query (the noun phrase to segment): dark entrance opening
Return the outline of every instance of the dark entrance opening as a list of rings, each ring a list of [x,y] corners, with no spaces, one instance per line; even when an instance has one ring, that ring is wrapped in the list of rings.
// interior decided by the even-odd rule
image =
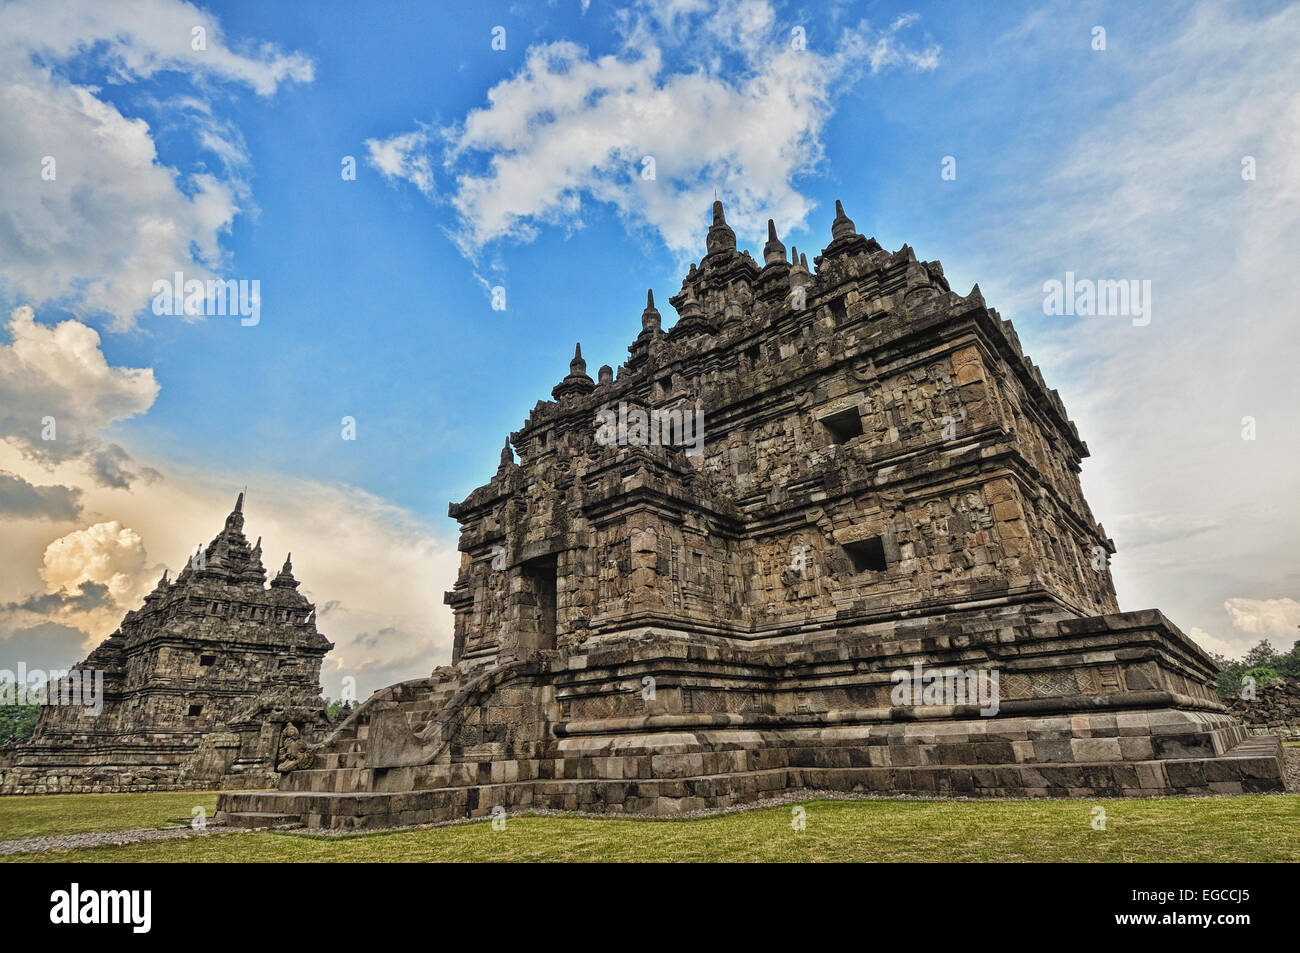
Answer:
[[[540,649],[554,649],[556,644],[557,572],[557,557],[553,555],[530,560],[522,565],[523,576],[530,584],[535,602],[535,616],[537,636],[536,647]]]

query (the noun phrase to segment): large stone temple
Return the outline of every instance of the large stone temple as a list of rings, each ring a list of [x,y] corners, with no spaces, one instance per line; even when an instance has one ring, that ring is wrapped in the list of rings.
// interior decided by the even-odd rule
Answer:
[[[173,583],[165,572],[140,609],[128,612],[118,629],[72,670],[73,674],[102,672],[103,700],[98,713],[78,704],[44,705],[32,739],[0,759],[0,794],[171,790],[274,785],[279,768],[294,763],[296,747],[320,738],[329,723],[318,683],[323,656],[334,646],[316,630],[314,607],[300,591],[289,558],[267,587],[260,538],[252,548],[243,534],[242,492],[219,534],[188,561]]]
[[[1023,352],[1014,329],[973,290],[955,294],[938,265],[862,236],[837,202],[830,243],[812,260],[781,243],[771,222],[761,264],[740,250],[717,202],[703,257],[670,300],[679,317],[665,332],[651,294],[626,361],[591,378],[579,348],[565,377],[508,440],[495,476],[449,510],[461,526],[459,575],[446,599],[455,616],[452,665],[376,693],[269,792],[223,794],[218,808],[231,824],[363,828],[539,809],[658,815],[732,806],[800,790],[916,795],[1089,797],[1282,790],[1278,739],[1250,737],[1214,695],[1214,661],[1157,610],[1119,612],[1107,563],[1115,548],[1080,492],[1080,462],[1088,453],[1057,394]]]

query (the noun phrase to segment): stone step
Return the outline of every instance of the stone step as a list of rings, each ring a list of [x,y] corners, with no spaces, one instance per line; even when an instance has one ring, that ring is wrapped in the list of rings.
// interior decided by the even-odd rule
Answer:
[[[302,826],[301,815],[296,814],[265,812],[253,812],[228,812],[224,814],[225,822],[228,826],[244,829],[258,829],[291,826]]]
[[[293,771],[282,780],[282,792],[335,792],[368,790],[371,784],[371,774],[366,768],[354,768],[312,769]]]
[[[364,767],[364,752],[330,752],[319,755],[315,768],[327,770],[359,768]]]
[[[414,705],[410,707],[400,707],[398,710],[408,715],[420,715],[431,717],[442,711],[445,706],[442,704],[435,703],[431,704],[424,704]]]
[[[1280,738],[1276,735],[1254,735],[1248,736],[1219,757],[1226,758],[1274,758],[1280,745]]]

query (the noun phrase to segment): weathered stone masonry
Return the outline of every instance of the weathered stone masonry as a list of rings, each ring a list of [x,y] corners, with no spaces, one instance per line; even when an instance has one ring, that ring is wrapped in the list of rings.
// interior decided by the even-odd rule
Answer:
[[[771,222],[762,265],[741,252],[717,202],[704,256],[670,300],[680,318],[666,333],[650,294],[638,334],[618,375],[605,365],[593,382],[578,348],[567,375],[506,444],[495,477],[449,511],[462,524],[460,573],[447,598],[455,617],[453,667],[376,694],[314,754],[313,767],[286,775],[278,793],[223,796],[222,809],[234,823],[263,823],[268,816],[339,828],[433,821],[530,806],[610,812],[663,813],[736,804],[792,788],[1000,795],[1113,795],[1281,789],[1277,739],[1251,739],[1213,695],[1211,659],[1157,611],[1119,613],[1106,560],[1115,548],[1088,508],[1078,481],[1086,446],[1007,322],[986,306],[977,286],[964,296],[952,292],[937,262],[921,262],[907,245],[892,254],[858,233],[838,204],[831,242],[813,262],[782,245]],[[897,705],[890,699],[891,673],[916,663],[998,671],[999,711],[985,718],[971,705]],[[704,447],[607,445],[595,438],[598,414],[619,407],[704,414]]]

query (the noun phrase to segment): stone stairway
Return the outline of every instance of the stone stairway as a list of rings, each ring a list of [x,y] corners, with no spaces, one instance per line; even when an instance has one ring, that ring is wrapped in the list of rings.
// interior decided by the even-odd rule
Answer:
[[[311,800],[294,797],[297,793],[326,794],[373,792],[376,771],[366,763],[373,719],[380,713],[387,719],[397,719],[415,734],[424,732],[463,685],[453,674],[445,673],[392,686],[377,693],[356,709],[351,716],[322,742],[309,768],[296,770],[282,776],[279,791],[239,792],[223,796],[218,822],[241,828],[265,828],[301,825],[304,821],[303,802]]]
[[[459,686],[457,681],[432,679],[403,683],[393,687],[391,696],[378,700],[372,699],[362,706],[322,744],[311,767],[291,772],[282,779],[281,791],[338,792],[358,792],[374,790],[374,770],[367,760],[373,718],[381,711],[387,719],[396,717],[414,734],[422,733],[444,708]]]

